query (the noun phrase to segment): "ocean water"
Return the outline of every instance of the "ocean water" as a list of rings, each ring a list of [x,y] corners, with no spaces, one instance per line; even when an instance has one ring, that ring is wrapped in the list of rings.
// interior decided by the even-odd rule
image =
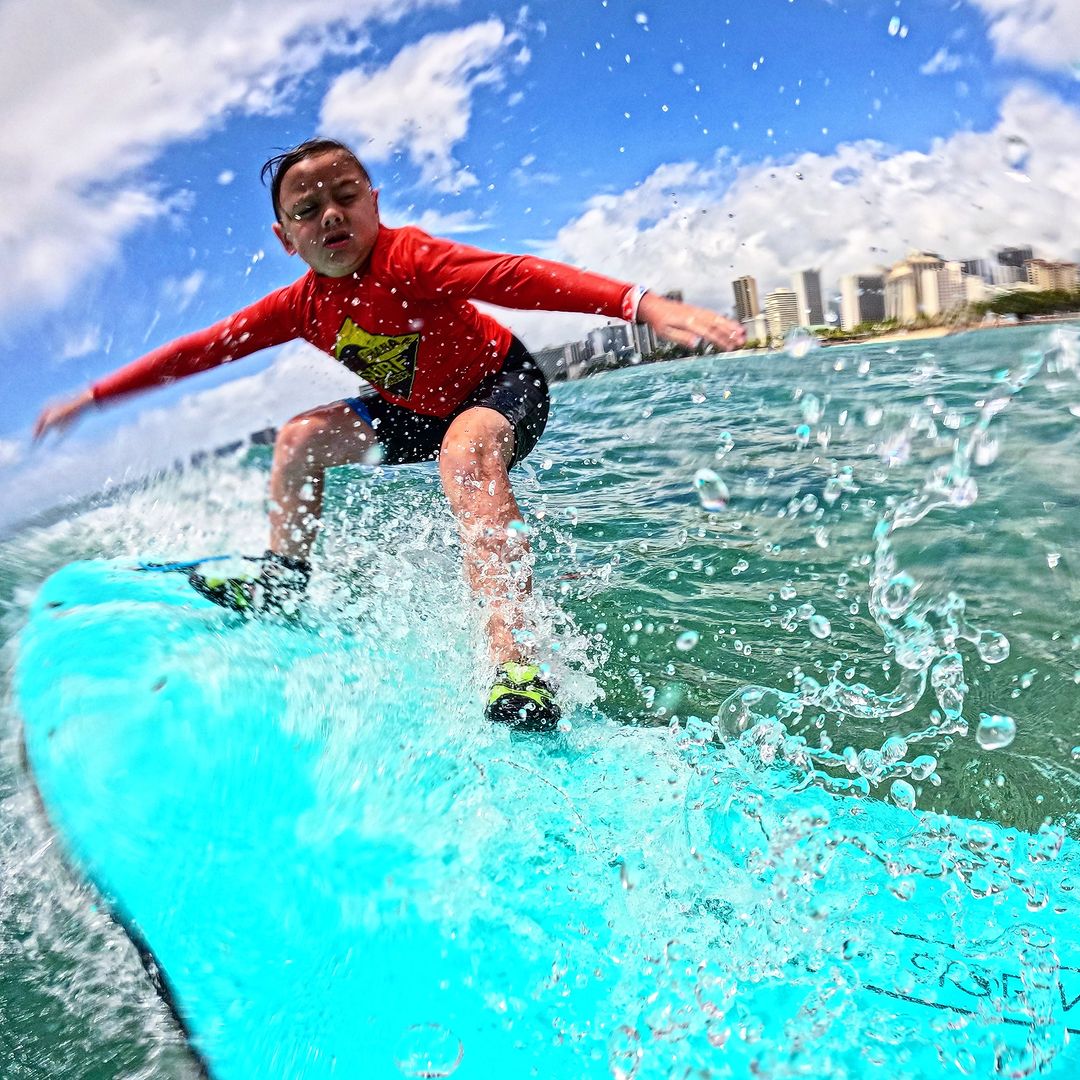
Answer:
[[[553,422],[515,482],[533,537],[540,647],[561,679],[573,738],[588,739],[594,755],[614,755],[635,727],[653,747],[706,723],[754,769],[779,768],[795,785],[920,812],[943,812],[1045,835],[1076,835],[1080,769],[1080,550],[1080,332],[1063,326],[980,331],[942,339],[814,350],[805,355],[710,357],[626,370],[555,388]],[[4,542],[1,568],[6,686],[0,741],[0,1076],[189,1076],[194,1066],[131,947],[88,889],[71,879],[37,810],[19,759],[19,716],[9,683],[30,601],[46,576],[74,559],[126,556],[177,558],[264,547],[265,451],[249,453],[98,500],[58,523],[24,530]],[[341,470],[331,486],[315,602],[430,654],[459,694],[437,718],[451,738],[473,745],[483,679],[474,612],[457,572],[458,543],[432,468]],[[326,744],[343,765],[353,761],[364,735],[342,713]],[[611,1075],[635,1076],[638,1048],[612,1056]],[[677,1075],[678,1049],[662,1064],[647,1061],[641,1075]],[[655,839],[641,833],[620,838],[645,851]],[[567,783],[554,766],[545,781],[561,792]],[[591,823],[597,843],[620,843]],[[395,807],[408,830],[408,802]],[[673,788],[689,801],[692,784]]]

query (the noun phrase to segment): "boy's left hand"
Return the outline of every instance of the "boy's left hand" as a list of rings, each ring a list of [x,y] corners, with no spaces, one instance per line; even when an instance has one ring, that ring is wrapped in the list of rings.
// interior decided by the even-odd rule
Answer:
[[[638,320],[649,324],[658,336],[690,348],[695,348],[703,342],[709,342],[723,352],[739,348],[746,343],[746,330],[737,322],[708,309],[693,306],[649,292],[642,297],[638,309]]]

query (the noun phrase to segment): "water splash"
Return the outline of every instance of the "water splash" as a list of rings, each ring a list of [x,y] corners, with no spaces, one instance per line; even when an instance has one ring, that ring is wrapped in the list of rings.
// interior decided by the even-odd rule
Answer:
[[[972,468],[984,464],[991,426],[1042,371],[1074,366],[1079,333],[1065,329],[1055,332],[1046,348],[1025,350],[1015,366],[999,371],[966,437],[956,436],[950,461],[930,467],[921,490],[893,502],[876,524],[867,608],[899,670],[892,688],[882,691],[835,674],[824,683],[801,670],[791,691],[755,686],[741,688],[723,702],[717,715],[721,737],[756,762],[794,770],[798,787],[817,786],[834,793],[864,796],[880,786],[908,778],[937,785],[940,755],[970,731],[964,714],[969,687],[965,677],[964,649],[970,646],[981,661],[997,665],[1010,655],[1010,641],[996,629],[972,623],[964,597],[955,591],[932,592],[901,564],[895,546],[897,535],[915,528],[934,511],[959,514],[973,508],[979,495]],[[903,734],[889,737],[880,746],[835,748],[828,730],[846,716],[866,723],[890,721],[923,710],[928,687],[935,702],[925,723],[910,725]],[[998,749],[1011,743],[1017,727],[1011,717],[984,714],[976,741],[985,749]],[[828,623],[807,604],[805,616],[815,637],[829,637]],[[906,806],[910,784],[898,789]],[[838,496],[838,484],[829,489],[832,503]],[[818,732],[817,746],[810,743],[808,732]],[[784,586],[780,597],[794,596],[794,590]],[[918,753],[921,744],[929,744],[933,753]]]

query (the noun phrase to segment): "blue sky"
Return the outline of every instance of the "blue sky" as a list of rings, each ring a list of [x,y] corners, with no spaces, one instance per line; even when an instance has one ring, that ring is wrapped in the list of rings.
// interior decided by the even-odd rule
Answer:
[[[613,0],[542,0],[527,5],[443,0],[263,0],[256,4],[194,0],[173,10],[132,0],[68,0],[65,21],[43,20],[28,0],[0,1],[0,85],[10,106],[0,120],[3,264],[0,270],[0,483],[11,515],[223,440],[350,390],[331,362],[292,346],[107,410],[58,443],[30,449],[25,435],[40,407],[177,334],[205,325],[302,273],[277,247],[258,167],[270,153],[319,131],[344,137],[369,161],[390,224],[412,222],[484,247],[541,253],[665,289],[681,287],[689,299],[730,310],[732,277],[752,272],[763,290],[790,283],[791,271],[820,266],[829,290],[842,274],[893,262],[915,247],[967,258],[1006,244],[1031,243],[1045,256],[1077,258],[1075,191],[1080,191],[1080,19],[1073,0],[671,0],[659,4]],[[516,315],[507,319],[534,348],[566,339],[587,328],[579,317]]]

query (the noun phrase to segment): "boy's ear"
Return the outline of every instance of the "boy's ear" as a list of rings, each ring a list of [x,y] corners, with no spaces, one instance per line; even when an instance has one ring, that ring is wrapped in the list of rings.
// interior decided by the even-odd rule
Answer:
[[[279,222],[275,222],[272,227],[273,231],[275,235],[281,243],[287,254],[292,255],[296,255],[296,249],[283,226]]]

